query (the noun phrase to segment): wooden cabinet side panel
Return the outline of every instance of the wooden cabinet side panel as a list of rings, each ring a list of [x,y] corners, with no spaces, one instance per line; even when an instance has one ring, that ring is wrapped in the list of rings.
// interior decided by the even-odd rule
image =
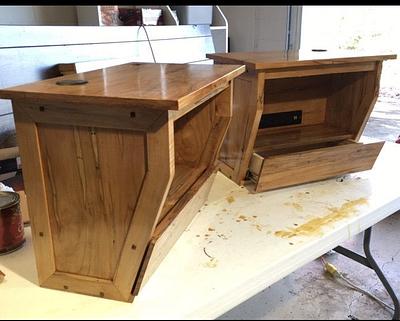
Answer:
[[[169,190],[175,170],[174,161],[173,122],[168,118],[168,114],[165,113],[160,127],[157,131],[146,134],[147,170],[133,218],[130,223],[125,241],[123,246],[119,263],[114,278],[114,284],[118,289],[125,300],[132,300],[132,296],[131,291],[145,253],[145,251],[153,233]]]
[[[263,111],[264,93],[264,73],[248,74],[240,76],[234,80],[233,105],[233,114],[225,139],[221,148],[219,158],[226,166],[221,167],[222,172],[237,183],[241,183],[245,177],[252,153],[255,139],[258,129],[261,116]],[[231,168],[233,171],[226,172],[226,168]]]
[[[137,295],[139,291],[146,283],[167,255],[172,247],[197,214],[200,209],[204,204],[207,199],[211,187],[216,175],[216,171],[210,170],[202,175],[202,177],[193,185],[188,193],[181,199],[177,205],[177,210],[173,209],[169,214],[157,227],[148,249],[146,253],[146,257],[137,280],[133,291],[133,295]]]
[[[327,124],[347,130],[351,133],[354,140],[358,140],[362,133],[372,111],[379,93],[379,86],[382,62],[376,64],[376,68],[371,71],[336,75],[332,77],[331,94],[328,98],[326,112],[326,120]]]
[[[351,132],[354,133],[354,139],[358,141],[362,134],[379,95],[380,81],[381,74],[382,68],[382,61],[376,63],[376,69],[372,71],[366,73],[363,82],[363,90],[361,93],[361,99],[360,104],[353,109]]]
[[[45,189],[44,172],[41,156],[38,134],[36,125],[22,110],[23,105],[13,101],[13,108],[15,119],[17,134],[17,140],[23,168],[24,183],[30,217],[32,232],[32,236],[38,274],[39,284],[43,284],[55,271],[54,253],[51,228],[50,230],[49,211],[47,205],[47,197]]]
[[[113,279],[130,222],[132,218],[144,177],[146,168],[145,145],[144,134],[139,132],[109,129],[39,124],[38,129],[44,170],[53,240],[56,267],[57,271],[94,277],[109,280]]]
[[[360,103],[360,93],[362,85],[362,75],[360,72],[355,74],[341,74],[333,76],[330,88],[330,95],[328,96],[325,117],[326,124],[336,127],[341,128],[345,130],[349,130],[351,125],[352,111],[353,108]]]

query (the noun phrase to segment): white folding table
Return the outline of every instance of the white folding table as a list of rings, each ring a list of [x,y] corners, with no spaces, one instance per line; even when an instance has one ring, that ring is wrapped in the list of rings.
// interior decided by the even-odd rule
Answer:
[[[0,257],[0,269],[7,275],[0,285],[0,319],[196,319],[212,319],[217,317],[309,262],[370,227],[400,209],[400,145],[386,143],[372,170],[318,182],[256,194],[252,194],[246,187],[239,187],[218,172],[208,200],[133,303],[127,303],[42,288],[38,286],[30,229],[26,228],[27,242],[23,248],[13,253]]]

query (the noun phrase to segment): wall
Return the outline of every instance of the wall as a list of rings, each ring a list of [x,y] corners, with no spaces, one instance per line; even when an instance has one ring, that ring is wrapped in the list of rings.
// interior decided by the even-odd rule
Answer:
[[[0,6],[0,25],[77,25],[77,15],[75,6]]]
[[[0,6],[0,25],[77,25],[77,16],[75,6]],[[9,102],[5,103],[0,103],[0,148],[16,146],[14,122],[10,104]],[[7,63],[2,60],[3,65]],[[1,78],[0,83],[2,83]]]
[[[230,51],[258,51],[281,50],[286,50],[288,33],[289,22],[288,18],[289,10],[289,6],[220,6],[228,21],[229,27]],[[292,6],[292,16],[291,33],[292,39],[290,44],[294,49],[299,45],[300,29],[300,21],[297,19],[299,11],[301,15],[301,8]]]

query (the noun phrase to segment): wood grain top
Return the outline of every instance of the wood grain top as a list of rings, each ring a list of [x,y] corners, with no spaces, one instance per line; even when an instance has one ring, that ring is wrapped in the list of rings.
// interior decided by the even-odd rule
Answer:
[[[213,59],[218,63],[245,64],[249,70],[254,70],[280,68],[302,66],[310,66],[332,64],[354,63],[361,62],[378,61],[397,58],[396,54],[386,54],[368,53],[356,51],[334,51],[330,50],[319,52],[308,50],[301,50],[297,51],[275,51],[253,52],[211,53],[213,54],[206,54],[207,57]]]
[[[112,108],[112,104],[122,104],[167,110],[178,110],[197,102],[208,95],[214,90],[241,74],[245,71],[245,66],[233,65],[169,64],[139,63],[131,63],[93,71],[49,79],[33,83],[0,90],[0,98],[11,99],[59,101],[81,103],[91,103],[106,104]],[[88,80],[87,84],[80,85],[60,86],[55,83],[65,79],[79,79]]]

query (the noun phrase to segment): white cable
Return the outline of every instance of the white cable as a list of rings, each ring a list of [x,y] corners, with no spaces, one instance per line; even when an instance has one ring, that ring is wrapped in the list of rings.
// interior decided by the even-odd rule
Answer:
[[[352,288],[352,289],[360,292],[370,297],[387,308],[392,310],[392,311],[396,310],[394,308],[383,301],[371,293],[363,289],[355,284],[345,277],[342,273],[338,271],[336,267],[335,267],[330,263],[325,260],[323,256],[319,257],[321,258],[322,263],[325,270],[328,271],[327,266],[329,263],[335,269],[335,273],[333,275],[329,270],[329,273],[333,276],[338,276],[348,284],[344,284],[348,287]]]
[[[353,288],[358,291],[364,294],[369,296],[381,304],[390,309],[394,311],[394,308],[383,301],[371,293],[361,288],[353,283],[345,277],[342,273],[338,272],[338,274],[342,280],[343,279],[346,282]]]

